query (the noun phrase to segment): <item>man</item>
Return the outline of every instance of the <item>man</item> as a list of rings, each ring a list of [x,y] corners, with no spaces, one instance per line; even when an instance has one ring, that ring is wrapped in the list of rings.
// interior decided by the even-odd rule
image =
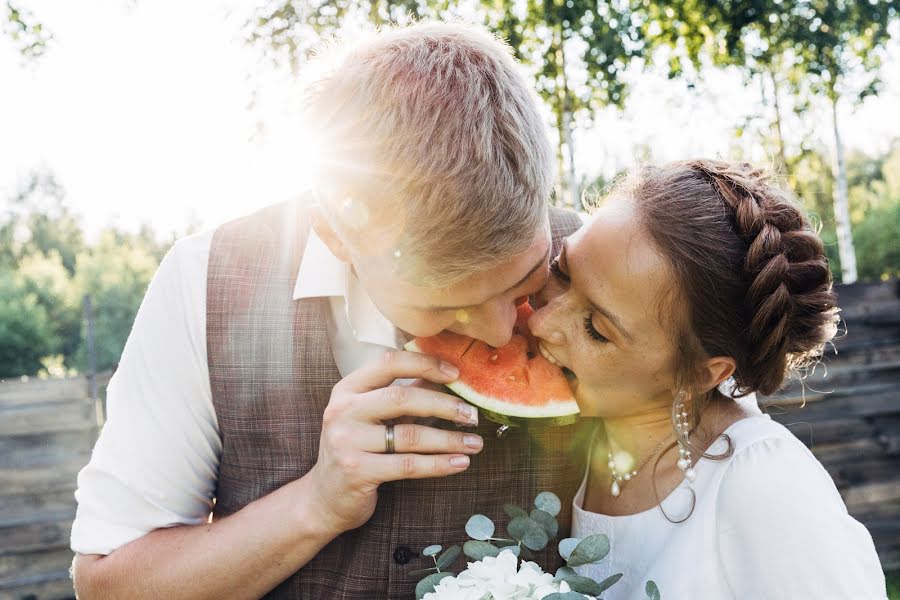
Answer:
[[[570,499],[581,474],[566,452],[571,429],[519,430],[500,441],[489,437],[495,426],[478,422],[476,411],[453,396],[421,387],[390,385],[397,379],[421,378],[440,385],[456,378],[455,368],[428,357],[399,351],[405,338],[451,330],[500,346],[510,339],[517,301],[542,287],[558,243],[581,223],[574,215],[547,210],[554,159],[532,96],[504,45],[480,30],[449,24],[424,24],[380,33],[328,63],[324,57],[306,102],[323,163],[313,201],[278,205],[175,244],[149,288],[108,393],[108,419],[89,464],[79,476],[78,511],[72,534],[75,585],[80,598],[412,598],[415,582],[406,573],[427,564],[410,561],[424,545],[464,540],[463,523],[475,511],[499,518],[504,501],[527,506],[545,488]],[[450,422],[437,428],[434,417]]]

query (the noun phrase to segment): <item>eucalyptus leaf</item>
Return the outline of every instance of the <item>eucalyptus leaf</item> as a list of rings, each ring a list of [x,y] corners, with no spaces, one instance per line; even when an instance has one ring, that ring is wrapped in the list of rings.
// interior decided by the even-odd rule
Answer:
[[[568,584],[572,591],[596,597],[602,592],[600,585],[591,578],[575,575],[564,578],[564,581]]]
[[[412,571],[407,574],[410,578],[420,578],[425,575],[431,573],[436,573],[436,567],[431,567],[431,568],[416,570]]]
[[[603,534],[596,534],[584,538],[575,548],[567,560],[568,566],[574,567],[594,563],[600,561],[608,554],[610,547],[609,540],[607,536]]]
[[[548,595],[544,596],[542,600],[585,600],[585,598],[582,594],[575,592],[570,592],[563,593],[552,593]]]
[[[575,576],[578,574],[571,567],[563,566],[558,569],[554,577],[555,582],[561,581],[567,577]]]
[[[476,514],[471,517],[466,524],[465,531],[472,539],[484,541],[490,539],[493,535],[495,531],[495,526],[492,520],[485,516],[480,514]]]
[[[463,551],[465,555],[475,561],[481,560],[487,556],[497,556],[499,553],[499,548],[488,542],[479,540],[468,540],[463,547]]]
[[[646,583],[645,590],[649,600],[661,600],[661,595],[657,585],[654,581],[650,580]]]
[[[581,538],[565,538],[559,542],[558,546],[560,555],[564,560],[568,560],[571,554],[581,541]]]
[[[449,548],[438,557],[436,563],[437,568],[442,570],[450,566],[458,558],[461,553],[461,547],[458,545],[454,545]]]
[[[500,547],[500,551],[507,550],[511,551],[516,557],[519,557],[521,553],[521,547],[517,545],[512,545],[514,546],[508,546]]]
[[[443,547],[440,545],[431,545],[427,547],[422,551],[423,556],[428,557],[434,556],[442,551]]]
[[[619,581],[623,577],[623,573],[619,573],[608,577],[599,583],[601,589],[601,593]]]
[[[544,529],[550,539],[555,538],[558,533],[558,523],[554,516],[547,512],[539,509],[534,509],[531,513],[530,518],[539,523]]]
[[[436,585],[445,577],[453,576],[453,573],[446,572],[442,573],[436,573],[429,575],[417,583],[415,591],[416,595],[416,600],[422,600],[427,593],[434,591]]]
[[[540,523],[528,517],[518,517],[509,522],[507,529],[511,537],[522,543],[526,547],[532,550],[537,551],[541,550],[546,547],[549,541],[547,533]]]
[[[504,512],[511,518],[522,517],[527,517],[528,513],[523,509],[518,506],[511,504],[504,504],[503,507]]]
[[[561,501],[557,495],[551,492],[543,491],[535,498],[535,507],[548,513],[555,518],[558,515],[561,509]]]

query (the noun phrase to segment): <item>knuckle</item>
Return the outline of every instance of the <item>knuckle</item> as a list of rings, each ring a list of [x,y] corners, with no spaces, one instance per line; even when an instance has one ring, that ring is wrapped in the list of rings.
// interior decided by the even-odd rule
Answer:
[[[401,457],[400,462],[400,472],[404,478],[409,478],[413,476],[416,472],[416,461],[415,456],[410,455],[406,455]]]
[[[360,464],[358,458],[348,452],[340,456],[337,460],[337,465],[341,472],[345,474],[345,475],[354,474],[358,472]]]
[[[382,365],[385,370],[390,371],[394,368],[397,362],[397,353],[393,351],[387,351],[382,355],[381,362]]]
[[[385,388],[385,394],[387,403],[392,407],[399,408],[405,404],[407,394],[404,387],[396,385]]]
[[[420,446],[422,437],[420,429],[414,426],[404,425],[395,427],[395,429],[398,439],[401,443],[403,448],[408,449],[416,449]]]

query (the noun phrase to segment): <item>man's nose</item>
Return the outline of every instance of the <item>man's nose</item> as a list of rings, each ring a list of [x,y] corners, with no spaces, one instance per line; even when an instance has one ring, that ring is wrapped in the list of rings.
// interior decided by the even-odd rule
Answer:
[[[498,301],[481,307],[465,334],[469,335],[495,347],[503,346],[510,342],[517,315],[515,303],[508,301],[502,302]]]

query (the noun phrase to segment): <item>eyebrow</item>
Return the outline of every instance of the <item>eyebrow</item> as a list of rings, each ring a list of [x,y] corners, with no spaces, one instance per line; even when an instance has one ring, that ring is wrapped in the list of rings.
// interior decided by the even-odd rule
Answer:
[[[620,318],[615,314],[601,306],[598,305],[589,298],[587,298],[592,310],[601,314],[617,328],[622,335],[630,342],[633,343],[634,339],[630,332],[623,326]],[[560,250],[559,256],[567,255],[567,244],[564,242]]]
[[[528,273],[515,283],[501,293],[505,293],[521,285],[526,281],[539,269],[543,266],[549,263],[550,252],[552,248],[552,244],[548,244],[547,250],[542,258],[530,269]],[[477,304],[462,305],[447,306],[439,305],[430,305],[423,307],[411,307],[423,310],[456,310],[469,308]]]

